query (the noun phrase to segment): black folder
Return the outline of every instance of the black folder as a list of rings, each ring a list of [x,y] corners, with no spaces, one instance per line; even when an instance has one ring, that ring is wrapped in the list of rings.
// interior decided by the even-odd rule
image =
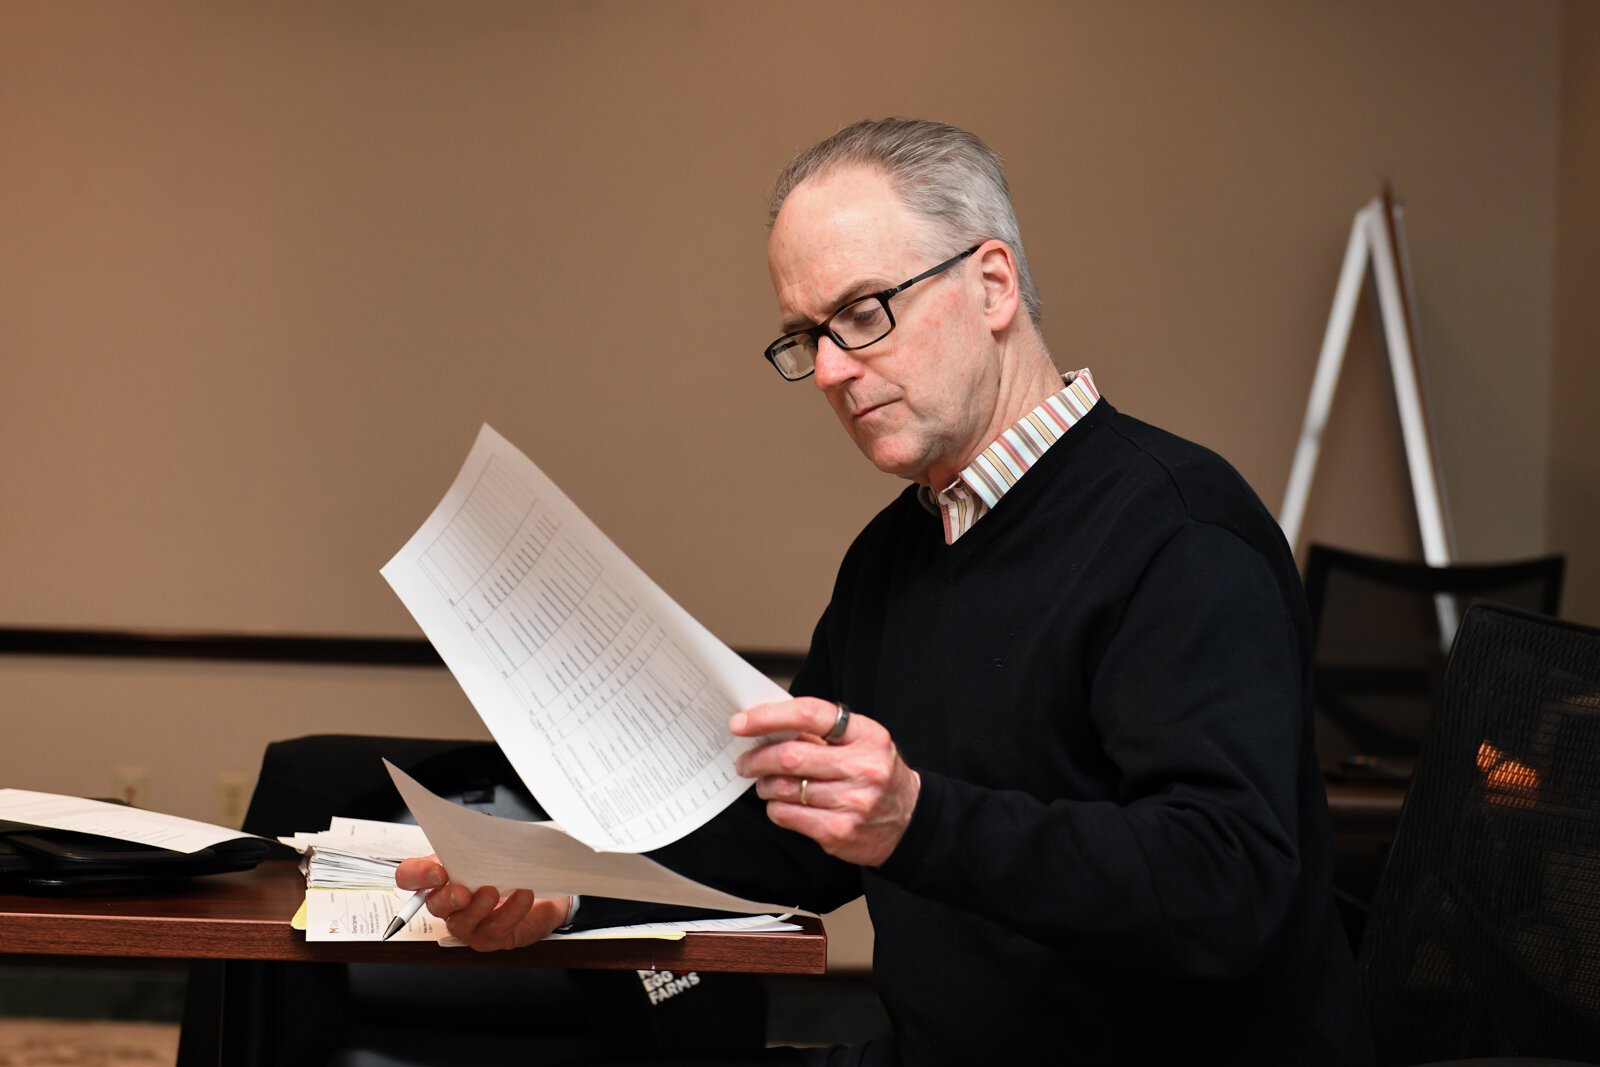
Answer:
[[[165,888],[194,876],[252,869],[270,853],[270,842],[250,836],[224,841],[192,853],[187,853],[106,837],[0,820],[0,891],[43,892],[135,892]]]

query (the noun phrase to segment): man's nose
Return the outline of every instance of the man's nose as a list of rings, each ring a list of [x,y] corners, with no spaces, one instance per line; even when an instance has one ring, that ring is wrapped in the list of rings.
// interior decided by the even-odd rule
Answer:
[[[818,340],[815,358],[814,381],[819,388],[827,390],[846,382],[859,375],[859,365],[854,353],[843,349],[829,336],[825,335]]]

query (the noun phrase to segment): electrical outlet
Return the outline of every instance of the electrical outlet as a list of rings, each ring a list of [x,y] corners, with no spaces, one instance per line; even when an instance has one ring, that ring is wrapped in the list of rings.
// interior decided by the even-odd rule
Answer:
[[[113,770],[113,795],[133,807],[144,808],[148,806],[150,785],[148,768],[140,766],[119,766]]]
[[[244,773],[222,773],[218,780],[218,791],[220,818],[220,824],[232,828],[238,828],[244,820],[250,795],[250,778]]]

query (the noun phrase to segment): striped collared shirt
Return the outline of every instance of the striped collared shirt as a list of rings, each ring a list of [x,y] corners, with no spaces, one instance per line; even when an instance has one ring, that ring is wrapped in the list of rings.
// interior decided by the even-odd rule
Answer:
[[[1041,403],[988,446],[947,488],[936,492],[923,488],[923,502],[942,516],[946,544],[953,543],[971,529],[1032,466],[1063,435],[1100,400],[1088,369],[1083,369],[1063,376],[1064,388]]]

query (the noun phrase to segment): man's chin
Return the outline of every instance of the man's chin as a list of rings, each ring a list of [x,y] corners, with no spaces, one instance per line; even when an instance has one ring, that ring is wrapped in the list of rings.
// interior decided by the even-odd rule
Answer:
[[[921,452],[912,453],[903,448],[897,448],[892,440],[866,440],[856,439],[860,451],[875,467],[884,473],[910,481],[921,481],[925,465]]]

